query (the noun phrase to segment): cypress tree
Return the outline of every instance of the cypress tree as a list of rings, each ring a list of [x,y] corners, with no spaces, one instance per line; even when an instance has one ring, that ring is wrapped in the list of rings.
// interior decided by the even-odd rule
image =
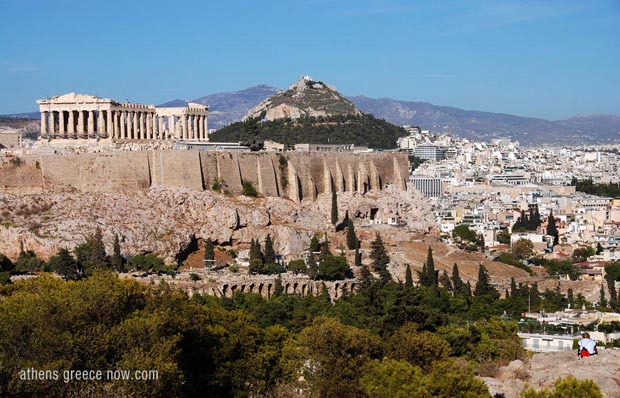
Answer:
[[[437,275],[437,271],[435,269],[433,256],[432,251],[432,249],[429,245],[427,253],[426,267],[426,271],[427,279],[429,285],[438,285]]]
[[[376,232],[375,240],[371,244],[372,250],[370,256],[374,270],[380,274],[382,281],[387,281],[391,280],[391,276],[386,266],[390,263],[390,259],[386,251],[380,234]]]
[[[485,267],[481,263],[479,266],[478,280],[475,287],[474,294],[476,297],[485,296],[490,296],[496,299],[499,298],[499,294],[495,288],[490,284],[489,277],[488,273]]]
[[[455,263],[454,262],[452,273],[452,283],[455,297],[456,296],[465,296],[465,286],[460,276],[457,264]]]
[[[535,205],[534,209],[530,211],[530,229],[533,230],[537,230],[541,223],[540,213],[539,212],[538,205]]]
[[[454,290],[449,276],[448,275],[446,271],[442,272],[440,277],[439,279],[440,285],[444,287],[448,292],[453,293]]]
[[[606,307],[608,303],[607,302],[607,298],[606,300],[605,293],[604,285],[605,284],[601,283],[600,292],[600,301],[599,301],[601,306]]]
[[[50,258],[49,264],[53,270],[67,280],[76,280],[80,279],[82,275],[82,271],[79,265],[68,250],[63,248],[58,251],[57,255]]]
[[[467,281],[466,286],[465,284],[464,294],[465,292],[464,296],[467,298],[471,298],[472,296],[472,291],[470,281]]]
[[[518,294],[518,290],[514,277],[511,277],[510,290],[510,296],[508,296],[506,297],[516,298]]]
[[[410,266],[411,265],[407,264],[405,276],[405,286],[408,287],[412,287],[413,285],[412,275]]]
[[[332,191],[331,208],[331,223],[336,226],[339,217],[338,214],[337,195],[335,191],[335,190]]]
[[[275,260],[276,255],[275,251],[273,247],[273,242],[271,237],[269,233],[265,239],[264,250],[264,262],[267,264],[271,264],[275,263],[276,258]]]
[[[308,259],[308,265],[307,263],[308,270],[307,272],[310,279],[314,280],[316,277],[318,273],[318,266],[316,262],[316,260],[313,253],[310,253],[310,255]]]
[[[353,221],[349,218],[347,224],[347,246],[349,250],[357,249],[358,245],[358,240],[355,232],[354,227]]]
[[[604,250],[604,249],[599,241],[598,243],[597,241],[596,253],[597,255],[602,253]]]
[[[559,235],[556,224],[554,216],[552,211],[550,211],[550,214],[548,218],[547,230],[546,231],[547,235],[552,236],[554,239],[554,245],[557,245],[559,240]]]
[[[329,241],[326,233],[324,242],[321,243],[320,247],[320,251],[319,260],[323,260],[328,256],[332,255],[329,248]]]
[[[96,230],[90,241],[91,245],[91,251],[89,260],[96,268],[105,267],[109,267],[108,258],[105,250],[105,246],[103,242],[102,233],[101,229],[98,226]]]
[[[252,239],[250,250],[250,263],[254,260],[258,260],[262,263],[264,263],[264,259],[260,244],[258,240]]]
[[[358,247],[357,249],[356,247],[355,252],[355,263],[354,263],[356,267],[358,267],[362,266],[362,258],[361,254]]]
[[[119,238],[117,233],[114,237],[113,250],[113,254],[110,261],[113,268],[115,270],[118,272],[125,272],[124,265],[124,260],[121,254],[120,243]]]
[[[203,258],[205,266],[205,267],[210,268],[213,264],[213,262],[215,259],[214,245],[213,241],[209,238],[208,238],[205,243],[205,250]],[[252,245],[254,242],[254,240],[252,240]],[[250,253],[252,250],[251,248]]]
[[[568,302],[572,307],[574,304],[574,294],[572,288],[569,288],[567,292],[567,298]]]
[[[317,235],[315,234],[314,234],[311,239],[309,248],[310,252],[319,252],[321,246]]]

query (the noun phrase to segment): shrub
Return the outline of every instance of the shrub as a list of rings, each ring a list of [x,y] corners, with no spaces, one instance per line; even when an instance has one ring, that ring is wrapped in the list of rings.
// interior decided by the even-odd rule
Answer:
[[[257,197],[258,195],[256,190],[252,183],[249,181],[243,181],[243,192],[242,190],[243,195],[253,197]]]

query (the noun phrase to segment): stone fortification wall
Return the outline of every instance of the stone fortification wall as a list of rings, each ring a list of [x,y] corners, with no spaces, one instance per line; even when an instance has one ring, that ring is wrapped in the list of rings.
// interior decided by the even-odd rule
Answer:
[[[211,189],[217,180],[223,192],[242,193],[243,182],[248,181],[264,196],[278,196],[300,201],[306,199],[315,199],[317,195],[334,190],[356,192],[378,191],[391,184],[401,189],[406,189],[407,161],[406,155],[389,153],[350,154],[288,152],[283,154],[267,153],[235,153],[162,150],[163,151],[118,152],[72,155],[25,155],[20,166],[9,163],[0,166],[0,191],[15,193],[74,190],[85,192],[145,192],[152,185],[171,187],[184,187],[198,190]]]

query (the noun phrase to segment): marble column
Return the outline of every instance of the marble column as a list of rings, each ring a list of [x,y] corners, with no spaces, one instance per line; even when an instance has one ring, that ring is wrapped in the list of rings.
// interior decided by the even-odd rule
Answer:
[[[54,136],[56,135],[55,122],[54,113],[53,111],[49,111],[48,114],[48,137]]]
[[[119,135],[120,130],[119,125],[119,112],[117,111],[113,111],[112,114],[112,125],[113,125],[112,129],[112,133],[113,137],[118,137]]]
[[[104,125],[103,113],[102,111],[98,111],[97,115],[96,132],[98,137],[101,138],[104,134],[103,124]]]
[[[82,110],[78,111],[78,127],[77,131],[78,135],[82,135],[84,132],[84,111],[80,111]]]
[[[147,139],[151,140],[152,138],[153,140],[153,131],[152,127],[153,125],[153,121],[152,114],[150,113],[148,113],[146,117],[146,125]]]
[[[68,124],[68,132],[70,135],[74,135],[75,133],[75,128],[74,111],[72,110],[69,111]]]
[[[113,120],[112,116],[113,112],[111,109],[105,112],[107,112],[107,118],[106,129],[109,136],[115,137],[114,133],[113,124]]]
[[[118,138],[123,139],[125,139],[126,131],[126,120],[125,113],[126,112],[122,111],[119,113],[120,121],[120,133]]]
[[[88,111],[87,131],[87,137],[95,136],[94,135],[94,113],[91,109],[90,111]]]
[[[168,117],[168,138],[176,138],[176,127],[175,116],[173,115]]]
[[[188,134],[188,115],[184,114],[182,117],[182,127],[183,129],[182,134],[182,138],[185,140],[187,140]]]
[[[138,113],[134,111],[133,113],[132,128],[132,139],[138,139],[139,128],[138,123]]]
[[[164,121],[164,117],[163,116],[159,116],[158,119],[158,123],[159,139],[165,139]]]
[[[207,141],[208,141],[209,130],[208,129],[208,115],[205,115],[204,118],[204,140]]]
[[[59,134],[63,136],[64,136],[66,132],[65,128],[65,124],[64,111],[59,111]]]
[[[46,112],[40,112],[40,135],[42,138],[46,136],[47,132],[46,131],[46,126],[47,122],[46,118],[47,118]]]
[[[192,132],[191,138],[192,138],[195,140],[199,139],[198,138],[198,117],[197,115],[193,115],[192,117],[193,121]]]

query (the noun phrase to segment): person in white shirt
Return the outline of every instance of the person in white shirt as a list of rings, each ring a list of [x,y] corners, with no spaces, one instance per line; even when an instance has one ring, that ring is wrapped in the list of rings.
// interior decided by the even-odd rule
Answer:
[[[589,356],[598,354],[598,352],[595,341],[591,339],[588,332],[582,334],[582,339],[578,343],[578,355],[579,359],[585,357],[589,357]]]

